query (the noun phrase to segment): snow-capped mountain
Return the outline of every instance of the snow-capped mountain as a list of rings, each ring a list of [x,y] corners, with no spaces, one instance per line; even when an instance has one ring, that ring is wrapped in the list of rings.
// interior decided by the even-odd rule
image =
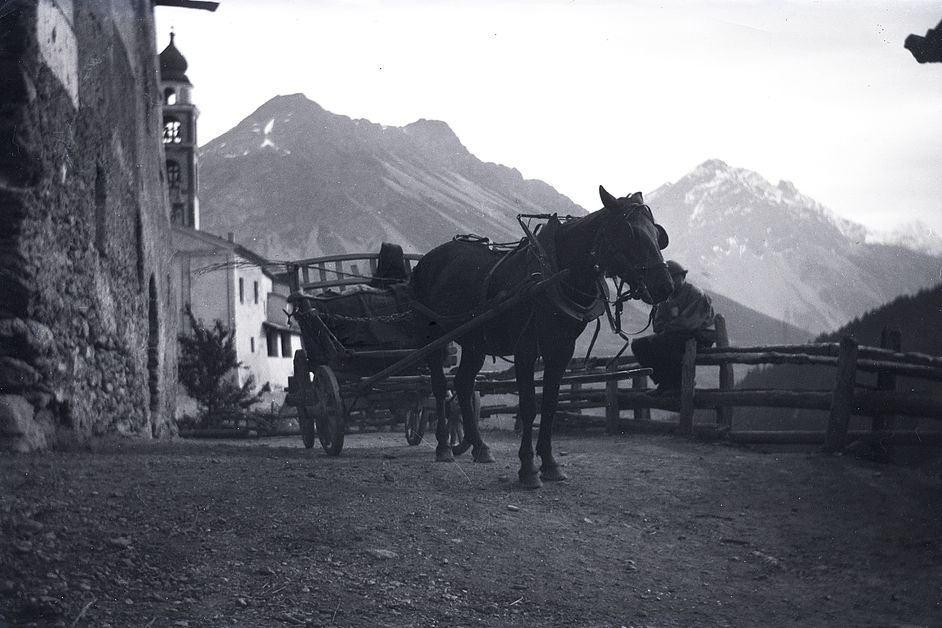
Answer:
[[[882,232],[871,231],[866,238],[868,242],[883,244],[892,244],[902,246],[913,250],[931,255],[942,256],[942,233],[936,231],[921,221],[915,220],[890,231]]]
[[[790,181],[772,184],[753,171],[731,167],[719,160],[708,160],[675,183],[667,183],[645,197],[672,238],[667,254],[689,268],[689,278],[695,283],[736,300],[767,315],[813,332],[830,331],[902,294],[909,294],[938,282],[942,259],[896,245],[868,242],[868,231],[862,226],[838,217],[814,200],[800,193]]]
[[[201,228],[223,236],[232,231],[236,241],[271,259],[300,259],[334,253],[378,251],[382,241],[397,242],[410,252],[424,252],[460,233],[477,233],[498,241],[517,241],[521,235],[514,216],[521,213],[585,214],[585,210],[541,181],[526,180],[514,169],[482,162],[469,153],[445,122],[420,120],[404,127],[389,127],[330,113],[301,94],[273,98],[231,130],[203,147],[201,154]]]

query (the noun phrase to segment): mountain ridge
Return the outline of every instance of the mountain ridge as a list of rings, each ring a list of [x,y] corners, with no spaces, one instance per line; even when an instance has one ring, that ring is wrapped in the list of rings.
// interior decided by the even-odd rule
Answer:
[[[670,254],[689,267],[692,281],[773,317],[816,333],[836,328],[852,318],[902,294],[909,294],[933,284],[942,262],[939,258],[895,245],[867,242],[868,231],[863,226],[841,218],[785,180],[774,185],[753,171],[731,167],[719,159],[705,161],[676,182],[664,184],[645,197],[673,239]]]
[[[331,113],[300,93],[272,98],[228,132],[207,143],[200,152],[203,229],[222,235],[232,232],[235,240],[271,260],[302,259],[327,254],[378,250],[382,241],[397,242],[408,252],[424,252],[460,233],[476,233],[493,241],[516,242],[522,237],[515,219],[519,213],[585,215],[587,211],[543,181],[524,179],[517,169],[476,159],[444,121],[421,119],[399,128]],[[873,307],[931,284],[942,264],[941,259],[893,245],[868,242],[865,227],[839,217],[786,180],[772,184],[757,173],[710,158],[679,179],[644,195],[658,221],[668,229],[672,244],[664,253],[689,267],[692,282],[762,314],[813,334],[836,328]],[[605,187],[621,196],[632,192],[613,182]]]

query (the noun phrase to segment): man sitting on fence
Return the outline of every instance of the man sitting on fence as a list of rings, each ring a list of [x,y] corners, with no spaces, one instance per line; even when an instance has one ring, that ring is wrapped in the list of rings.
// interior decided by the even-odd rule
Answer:
[[[653,314],[653,334],[634,340],[631,344],[632,351],[642,367],[653,368],[652,379],[658,386],[657,392],[662,393],[679,390],[681,382],[681,364],[687,340],[696,339],[698,348],[707,348],[715,342],[714,313],[710,297],[685,279],[687,270],[674,260],[668,260],[667,265],[674,284],[674,291],[667,300],[655,306]]]

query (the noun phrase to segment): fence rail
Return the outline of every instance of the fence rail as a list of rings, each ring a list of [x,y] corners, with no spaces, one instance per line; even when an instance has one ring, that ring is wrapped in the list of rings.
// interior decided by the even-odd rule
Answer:
[[[820,442],[828,452],[842,450],[851,437],[860,438],[859,432],[849,432],[851,416],[871,417],[873,423],[868,437],[885,443],[942,444],[942,435],[915,435],[911,432],[894,432],[896,416],[942,419],[942,395],[905,392],[896,389],[896,378],[902,376],[942,383],[942,357],[900,351],[900,332],[885,329],[880,347],[860,346],[849,336],[838,343],[738,347],[729,346],[725,320],[717,315],[717,346],[698,351],[695,340],[688,341],[682,363],[682,386],[677,395],[652,395],[644,375],[632,374],[631,370],[639,367],[633,356],[623,356],[614,361],[606,358],[574,359],[569,373],[580,373],[582,378],[565,383],[560,393],[559,412],[568,417],[579,417],[582,410],[605,408],[605,418],[584,416],[585,423],[605,425],[610,432],[653,426],[650,409],[668,410],[680,414],[676,423],[660,422],[660,429],[686,435],[694,435],[694,414],[697,409],[715,411],[716,423],[707,427],[741,442]],[[733,366],[786,364],[834,367],[835,375],[832,388],[823,390],[734,389]],[[829,419],[826,431],[732,432],[733,415],[735,407],[779,407],[828,411]],[[484,395],[514,393],[513,368],[502,371],[482,373],[477,388]],[[716,366],[720,367],[719,389],[696,389],[696,367]],[[481,415],[516,414],[516,405],[483,406]],[[877,385],[868,387],[857,383],[857,372],[877,373]],[[629,421],[621,414],[626,410],[634,412]],[[631,380],[631,387],[621,387],[620,382]]]

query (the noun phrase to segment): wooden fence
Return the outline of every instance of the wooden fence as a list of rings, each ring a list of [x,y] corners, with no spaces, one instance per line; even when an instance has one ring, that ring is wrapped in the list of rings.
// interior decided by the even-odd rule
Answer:
[[[822,443],[827,451],[841,451],[851,438],[876,438],[887,447],[892,444],[942,444],[942,432],[918,433],[894,430],[896,415],[942,419],[942,396],[898,391],[895,378],[902,376],[942,382],[942,357],[900,351],[900,332],[885,330],[881,347],[860,346],[850,337],[836,343],[742,347],[729,346],[725,321],[717,315],[717,346],[697,351],[696,341],[688,341],[682,363],[682,384],[678,395],[652,395],[645,375],[631,376],[629,370],[639,367],[633,356],[624,356],[613,362],[607,358],[574,359],[560,392],[559,414],[562,418],[605,425],[610,433],[626,429],[671,431],[684,435],[713,432],[739,442],[794,443]],[[733,364],[750,365],[783,364],[831,366],[836,370],[830,390],[734,389]],[[734,409],[744,407],[780,407],[829,411],[829,423],[825,432],[783,431],[732,431]],[[482,374],[477,383],[482,395],[514,393],[513,369]],[[719,366],[719,389],[696,388],[697,367]],[[850,419],[855,414],[873,419],[869,433],[849,432]],[[481,416],[517,413],[516,405],[485,405]],[[650,421],[650,408],[677,412],[676,422]],[[715,412],[715,424],[694,425],[694,415],[699,408]],[[877,373],[877,385],[869,387],[857,384],[857,372]],[[604,418],[580,414],[583,409],[605,409]],[[621,387],[618,382],[630,379],[630,387]],[[625,410],[633,411],[630,419],[623,416]]]

